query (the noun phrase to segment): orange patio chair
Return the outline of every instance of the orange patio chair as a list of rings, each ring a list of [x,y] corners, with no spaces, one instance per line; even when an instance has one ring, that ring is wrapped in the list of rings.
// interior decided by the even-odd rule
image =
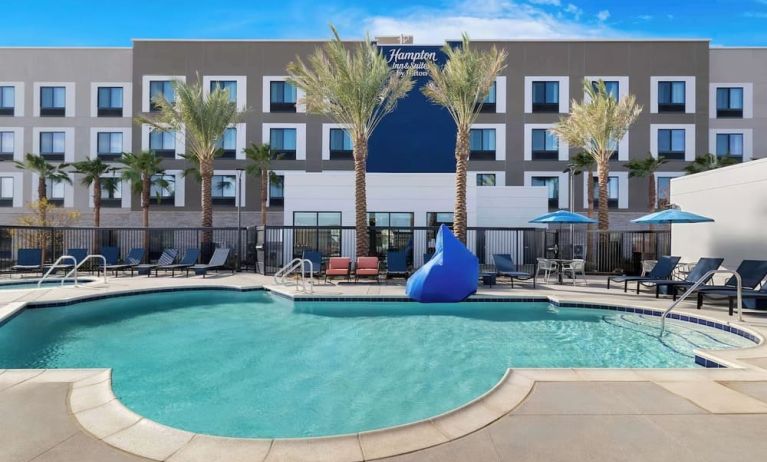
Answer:
[[[380,272],[380,265],[378,257],[358,257],[357,259],[355,271],[355,282],[357,282],[360,277],[372,277],[376,279],[376,282],[380,282],[379,278]]]
[[[348,281],[350,278],[350,273],[351,259],[348,257],[330,257],[328,261],[327,266],[325,270],[325,281],[327,282],[328,277],[346,277]]]

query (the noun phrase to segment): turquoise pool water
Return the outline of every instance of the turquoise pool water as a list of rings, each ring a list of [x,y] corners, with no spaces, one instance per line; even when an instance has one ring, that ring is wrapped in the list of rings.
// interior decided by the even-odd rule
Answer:
[[[199,290],[161,293],[105,299],[68,306],[26,310],[0,328],[0,368],[113,367],[113,389],[120,400],[136,412],[161,423],[196,432],[242,437],[297,437],[348,433],[401,424],[433,416],[464,404],[494,386],[509,367],[694,367],[693,348],[726,348],[753,345],[749,340],[711,328],[670,321],[667,335],[658,339],[658,319],[612,311],[556,307],[543,303],[469,303],[446,305],[403,303],[293,302],[258,291],[248,292]]]
[[[8,290],[31,289],[37,288],[38,278],[33,280],[14,281],[4,282],[0,282],[0,290]],[[42,287],[45,288],[50,288],[61,285],[61,279],[48,279],[43,282]],[[69,279],[64,282],[64,286],[70,286],[74,284],[73,280]],[[79,279],[77,283],[82,284],[92,282],[91,280],[85,280]]]

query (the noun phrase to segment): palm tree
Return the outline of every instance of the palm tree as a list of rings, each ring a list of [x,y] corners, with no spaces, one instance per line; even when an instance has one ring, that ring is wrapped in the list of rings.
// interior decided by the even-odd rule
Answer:
[[[246,157],[250,162],[246,168],[246,173],[258,177],[260,185],[260,222],[261,226],[267,225],[267,191],[269,179],[277,176],[270,170],[271,162],[274,158],[269,144],[256,144],[254,143],[244,150]]]
[[[47,194],[47,181],[72,183],[68,173],[64,170],[69,165],[65,163],[53,164],[37,154],[27,153],[23,161],[14,161],[17,168],[29,171],[38,175],[38,195],[37,208],[39,213],[41,226],[47,226],[47,210],[49,206]]]
[[[648,211],[652,212],[656,209],[657,195],[655,172],[668,161],[663,157],[656,158],[651,155],[644,159],[634,159],[623,165],[629,170],[629,178],[642,178],[646,177],[648,180]]]
[[[333,39],[314,51],[305,64],[299,56],[287,66],[289,81],[305,92],[305,104],[309,112],[324,115],[344,126],[352,137],[355,179],[355,208],[356,256],[368,255],[369,246],[367,226],[366,182],[365,177],[369,138],[382,119],[395,109],[397,102],[412,89],[413,82],[411,73],[392,72],[386,59],[366,35],[363,41],[353,45],[342,41],[336,29],[331,25]]]
[[[149,228],[149,210],[152,186],[160,190],[167,188],[169,184],[160,176],[164,171],[161,165],[162,159],[156,155],[153,151],[145,151],[138,153],[124,153],[120,161],[123,165],[122,172],[122,178],[130,184],[133,193],[140,194],[143,214],[143,227]]]
[[[694,161],[684,168],[688,175],[716,169],[727,166],[737,164],[738,160],[729,156],[718,156],[710,153],[705,155],[696,157],[695,161]]]
[[[235,104],[231,103],[227,90],[217,88],[205,97],[199,74],[195,83],[173,82],[176,98],[174,103],[170,103],[161,95],[154,98],[153,102],[159,109],[158,115],[151,117],[139,116],[137,121],[151,125],[155,129],[179,133],[186,132],[187,157],[198,164],[201,182],[201,202],[202,212],[201,227],[210,229],[213,225],[212,204],[212,190],[213,160],[222,153],[219,143],[227,127],[237,122],[242,117]],[[207,230],[203,236],[204,242],[209,242],[212,236]]]
[[[586,183],[587,187],[587,213],[589,217],[593,217],[594,207],[594,191],[593,172],[595,165],[594,158],[589,154],[585,152],[581,152],[572,157],[569,168],[571,168],[574,176],[576,175],[583,174],[587,175],[587,179]]]
[[[597,166],[599,190],[598,228],[603,232],[609,229],[608,200],[609,159],[614,152],[614,148],[625,135],[642,110],[641,106],[636,104],[636,99],[634,95],[625,96],[619,100],[607,92],[604,82],[600,80],[595,86],[589,79],[584,79],[583,86],[585,96],[583,102],[573,101],[569,116],[561,119],[551,131],[571,146],[578,146],[593,157]]]
[[[469,139],[471,126],[476,120],[483,101],[486,97],[496,77],[505,67],[507,52],[493,47],[487,51],[478,51],[471,48],[468,34],[463,34],[461,46],[454,47],[447,43],[443,46],[443,51],[447,57],[446,63],[441,68],[436,62],[429,62],[427,67],[430,81],[421,89],[425,96],[434,103],[444,107],[452,117],[457,127],[455,155],[456,159],[456,190],[453,228],[457,238],[462,242],[466,242],[467,213],[466,204],[466,179],[470,152]]]
[[[99,158],[82,161],[71,164],[75,169],[74,173],[82,174],[81,184],[85,186],[93,186],[94,222],[95,227],[100,227],[100,214],[102,195],[102,182],[105,176],[118,171],[116,167],[111,166]],[[114,182],[107,182],[103,184],[113,189],[117,186]]]

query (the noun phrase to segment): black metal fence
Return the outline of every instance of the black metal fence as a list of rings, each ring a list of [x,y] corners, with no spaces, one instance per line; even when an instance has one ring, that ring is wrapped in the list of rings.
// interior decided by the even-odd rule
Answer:
[[[232,249],[229,265],[242,268],[255,268],[256,248],[256,232],[255,228],[110,228],[63,227],[59,228],[43,227],[3,226],[0,229],[0,266],[9,267],[16,259],[18,248],[43,248],[43,261],[49,264],[69,249],[85,249],[90,253],[98,253],[101,247],[110,246],[119,248],[120,257],[124,257],[132,247],[145,248],[145,261],[156,261],[166,248],[174,248],[183,253],[187,248],[197,248],[201,250],[201,261],[207,262],[216,247],[224,247]]]
[[[571,234],[566,230],[549,230],[541,228],[468,228],[467,233],[467,247],[477,255],[482,266],[488,268],[493,266],[493,254],[510,254],[520,269],[533,272],[538,258],[582,258],[586,260],[587,271],[594,273],[616,273],[638,274],[641,270],[641,260],[670,254],[670,231],[611,231],[607,232],[576,230]],[[259,232],[258,244],[260,268],[265,274],[272,274],[292,259],[302,256],[305,250],[319,251],[324,257],[341,256],[355,257],[356,233],[354,227],[331,227],[269,226]],[[370,253],[379,257],[385,262],[387,251],[406,251],[410,265],[414,268],[420,267],[434,250],[437,228],[427,227],[394,228],[390,227],[370,227],[369,232]]]

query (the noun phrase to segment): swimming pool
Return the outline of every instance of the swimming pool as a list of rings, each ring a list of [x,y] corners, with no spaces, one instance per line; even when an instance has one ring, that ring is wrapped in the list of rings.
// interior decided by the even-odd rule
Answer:
[[[5,282],[0,282],[0,290],[9,290],[32,289],[38,288],[38,283],[39,279],[29,279],[25,280],[17,280]],[[41,288],[52,288],[56,286],[61,286],[61,279],[57,278],[51,278],[44,281]],[[93,282],[93,279],[81,279],[79,278],[77,283],[82,284]],[[64,282],[64,286],[70,286],[74,285],[74,281],[72,279],[68,279]]]
[[[460,406],[493,387],[509,367],[694,367],[693,349],[753,346],[751,340],[712,328],[670,321],[667,335],[659,340],[657,318],[615,311],[559,307],[546,303],[465,303],[448,305],[387,302],[290,301],[263,291],[188,290],[100,299],[66,306],[25,310],[0,328],[0,368],[112,367],[114,395],[134,411],[160,423],[195,432],[238,437],[300,437],[350,433],[401,424],[427,418]]]

